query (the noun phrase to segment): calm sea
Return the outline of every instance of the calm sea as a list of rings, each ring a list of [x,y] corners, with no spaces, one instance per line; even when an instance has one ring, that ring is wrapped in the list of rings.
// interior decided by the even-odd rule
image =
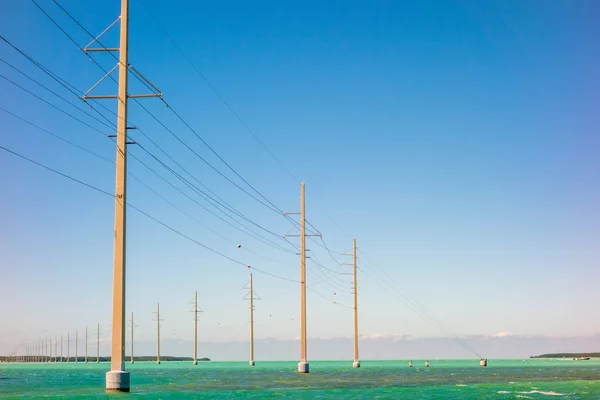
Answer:
[[[414,360],[414,368],[408,368],[408,361],[361,361],[361,369],[351,369],[351,361],[310,361],[311,374],[296,374],[296,362],[257,362],[255,367],[250,367],[244,362],[203,362],[194,367],[190,362],[137,363],[125,366],[131,373],[132,393],[107,395],[104,390],[104,374],[109,367],[108,363],[18,364],[0,364],[0,398],[78,399],[128,397],[139,399],[223,399],[244,398],[261,399],[276,398],[297,399],[336,399],[341,398],[370,399],[545,399],[561,397],[567,399],[600,399],[600,360],[579,361],[565,360],[527,360],[490,360],[487,368],[480,368],[477,360],[430,360],[430,368],[424,368],[424,360]]]

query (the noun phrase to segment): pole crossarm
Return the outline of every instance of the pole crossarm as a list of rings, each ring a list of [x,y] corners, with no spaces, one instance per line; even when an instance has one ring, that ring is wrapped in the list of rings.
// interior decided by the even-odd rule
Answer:
[[[120,16],[112,23],[101,33],[97,36],[87,45],[82,49],[84,53],[86,53],[92,51],[119,51],[119,48],[108,48],[104,47],[100,48],[89,48],[90,46],[96,42],[108,31],[120,21],[121,21],[121,17]]]

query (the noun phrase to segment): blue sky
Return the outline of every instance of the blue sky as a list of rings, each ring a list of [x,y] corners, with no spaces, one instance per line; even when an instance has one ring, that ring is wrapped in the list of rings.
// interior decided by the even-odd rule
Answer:
[[[598,303],[600,213],[598,113],[594,108],[600,99],[597,5],[594,1],[294,2],[144,2],[211,84],[290,173],[283,168],[240,123],[190,65],[137,0],[130,1],[130,62],[164,92],[166,102],[246,180],[280,209],[298,211],[299,181],[306,181],[308,219],[322,234],[334,257],[310,240],[308,337],[347,337],[352,331],[350,276],[324,270],[346,271],[350,259],[336,254],[348,252],[355,236],[361,250],[359,291],[361,334],[371,337],[385,334],[436,337],[444,334],[383,289],[388,275],[457,334],[490,336],[502,332],[531,337],[594,336],[600,329],[591,305]],[[38,340],[100,323],[109,338],[112,267],[113,200],[4,152],[0,152],[3,194],[0,199],[2,274],[0,300],[13,305],[1,311],[2,350],[9,351],[20,341]],[[160,301],[165,338],[187,340],[193,332],[189,301],[199,290],[201,338],[209,342],[244,341],[247,335],[247,305],[242,300],[250,266],[293,280],[299,279],[299,261],[292,246],[250,225],[289,251],[282,252],[232,228],[197,205],[210,206],[137,147],[130,145],[129,151],[194,200],[190,200],[131,157],[128,172],[175,205],[177,210],[133,178],[129,179],[129,202],[198,241],[244,264],[240,266],[181,237],[132,210],[128,211],[128,312],[134,311],[141,340],[153,338],[152,312]],[[1,35],[81,91],[86,91],[104,74],[30,1],[3,3],[0,17]],[[1,145],[106,191],[114,191],[114,165],[68,145],[0,110]],[[204,185],[260,226],[283,236],[293,225],[253,200],[206,166],[138,105],[130,101],[129,119]],[[0,107],[113,161],[114,143],[0,78]],[[256,272],[258,337],[292,341],[298,334],[298,284]],[[193,149],[236,183],[250,189],[225,167],[161,101],[147,98],[140,103]],[[90,31],[97,35],[119,15],[119,1],[89,2],[65,0],[60,3]],[[2,62],[1,74],[107,134],[110,130],[27,79]],[[2,41],[0,57],[79,106],[81,102]],[[92,40],[51,1],[38,2],[81,47]],[[173,165],[140,131],[129,132],[136,141],[169,165]],[[103,45],[117,47],[118,29],[102,37]],[[116,85],[108,80],[97,88],[98,94],[116,93]],[[107,54],[93,55],[105,69],[116,62]],[[131,77],[130,93],[143,93],[145,88]],[[113,100],[101,103],[116,111]],[[459,346],[456,356],[470,356]],[[99,108],[111,120],[117,118]]]

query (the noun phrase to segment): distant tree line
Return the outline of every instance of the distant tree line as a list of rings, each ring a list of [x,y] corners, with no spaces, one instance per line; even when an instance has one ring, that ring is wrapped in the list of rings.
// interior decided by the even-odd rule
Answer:
[[[544,354],[536,356],[532,356],[529,358],[576,358],[583,357],[600,358],[600,352],[594,352],[590,353],[558,353]]]
[[[16,356],[0,356],[0,362],[35,362],[40,358],[35,356]],[[78,363],[85,363],[85,357],[62,357],[58,357],[56,361],[64,363],[68,361],[73,363],[77,360]],[[161,361],[193,361],[192,357],[161,356]],[[156,356],[134,356],[134,362],[156,361]],[[98,362],[110,362],[111,357],[99,357]],[[97,358],[88,356],[88,363],[95,363]],[[197,359],[197,361],[212,361],[207,357]],[[54,357],[52,357],[47,361],[42,362],[54,362]],[[125,361],[130,361],[130,357],[126,357]]]

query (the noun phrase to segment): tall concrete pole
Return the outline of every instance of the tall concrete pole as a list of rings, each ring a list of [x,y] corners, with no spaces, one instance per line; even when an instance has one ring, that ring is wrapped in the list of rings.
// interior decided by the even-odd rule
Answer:
[[[198,320],[198,316],[197,295],[197,291],[195,292],[194,307],[194,342],[193,361],[193,365],[197,365],[197,336]]]
[[[309,373],[309,365],[307,361],[306,314],[306,259],[305,236],[305,185],[303,181],[301,184],[301,212],[300,227],[301,249],[300,262],[301,260],[301,277],[300,282],[301,286],[300,290],[301,294],[301,306],[300,317],[301,321],[300,334],[300,361],[298,365],[298,373]]]
[[[99,324],[98,322],[97,329],[97,361],[95,362],[99,363],[99,356],[100,338],[100,331]]]
[[[254,324],[253,317],[253,300],[254,296],[253,287],[253,282],[252,273],[250,273],[250,355],[249,366],[255,366],[254,355],[254,335],[253,322]]]
[[[358,352],[358,328],[357,293],[357,256],[356,239],[353,239],[353,264],[354,302],[354,356],[353,367],[356,368],[360,367],[360,364]]]
[[[133,311],[131,314],[131,356],[130,363],[133,364],[134,362],[134,322]]]
[[[61,333],[60,346],[60,361],[62,364],[63,360],[63,336]]]
[[[59,338],[55,337],[55,351],[54,362],[57,363],[58,359],[58,339]]]
[[[85,334],[85,363],[88,363],[88,329],[86,325]]]
[[[160,314],[159,303],[157,303],[157,359],[156,363],[159,364],[160,364]]]
[[[67,363],[70,363],[70,333],[67,333]]]
[[[75,347],[75,363],[78,363],[78,330],[76,330]]]
[[[130,375],[125,370],[124,364],[125,352],[125,308],[126,222],[126,205],[127,117],[128,73],[128,20],[129,16],[128,7],[128,0],[121,0],[121,14],[119,64],[118,105],[117,136],[115,208],[114,242],[113,286],[112,309],[112,332],[111,369],[106,375],[106,391],[121,391],[128,392],[130,388]]]

